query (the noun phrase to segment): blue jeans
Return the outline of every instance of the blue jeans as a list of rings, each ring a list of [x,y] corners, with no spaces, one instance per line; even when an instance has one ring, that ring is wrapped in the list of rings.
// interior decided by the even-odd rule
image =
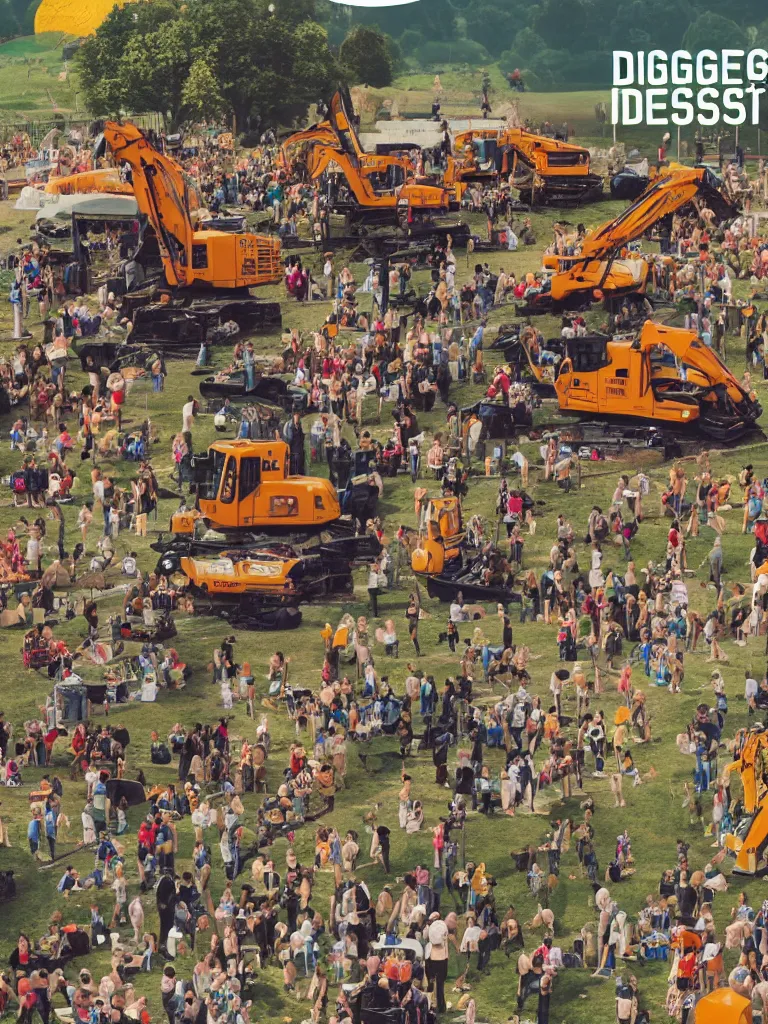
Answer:
[[[498,659],[503,652],[503,646],[493,647],[486,645],[482,647],[482,660],[484,673],[487,679],[489,663],[493,659]]]
[[[246,389],[249,391],[253,390],[255,386],[255,364],[245,364],[245,371]]]
[[[163,389],[163,381],[164,379],[162,374],[154,375],[153,373],[152,377],[153,391],[156,392],[161,392]]]

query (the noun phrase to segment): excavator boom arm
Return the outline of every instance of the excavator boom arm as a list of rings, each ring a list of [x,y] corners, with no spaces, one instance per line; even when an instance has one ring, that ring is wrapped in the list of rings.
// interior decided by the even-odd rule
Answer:
[[[717,180],[712,173],[705,168],[672,169],[668,174],[656,178],[635,202],[615,218],[599,227],[586,237],[578,255],[583,260],[605,259],[612,253],[640,237],[662,218],[676,211],[695,198],[700,198],[711,206],[720,220],[735,213],[717,188]]]
[[[155,232],[160,245],[167,278],[170,285],[186,286],[191,282],[192,250],[194,230],[188,213],[189,203],[186,184],[180,168],[174,161],[157,151],[145,137],[139,128],[130,123],[106,122],[103,138],[117,160],[128,163],[131,169],[135,196],[141,212],[146,215]]]

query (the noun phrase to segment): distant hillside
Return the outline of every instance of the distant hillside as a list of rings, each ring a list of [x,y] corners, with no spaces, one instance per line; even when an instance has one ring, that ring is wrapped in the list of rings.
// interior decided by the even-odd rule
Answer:
[[[0,45],[0,123],[36,118],[43,119],[57,113],[66,115],[76,110],[77,81],[71,70],[71,65],[65,65],[62,56],[62,47],[71,37],[58,33],[47,33],[41,35],[16,38]]]
[[[35,14],[40,4],[40,0],[0,0],[0,40],[8,40],[18,36],[26,36],[34,32],[34,26]]]

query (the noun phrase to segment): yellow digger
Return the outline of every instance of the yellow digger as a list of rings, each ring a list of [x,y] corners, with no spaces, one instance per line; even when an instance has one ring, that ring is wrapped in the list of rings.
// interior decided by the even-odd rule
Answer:
[[[522,201],[531,204],[548,204],[575,205],[600,199],[603,193],[603,181],[601,176],[591,172],[589,151],[583,147],[530,132],[521,128],[487,129],[479,128],[458,133],[454,140],[454,155],[450,157],[443,180],[446,185],[477,180],[493,180],[510,175]]]
[[[735,216],[737,211],[721,192],[719,181],[710,169],[676,167],[658,175],[638,199],[614,219],[588,232],[575,256],[545,256],[542,285],[524,296],[525,302],[517,308],[521,314],[585,308],[596,300],[637,299],[645,295],[649,264],[639,255],[629,254],[627,247],[646,233],[660,220],[693,201],[709,208],[718,222]]]
[[[765,766],[768,761],[768,732],[761,726],[753,726],[747,734],[738,758],[726,765],[725,770],[728,775],[738,771],[742,786],[742,816],[734,825],[732,831],[725,836],[725,848],[735,856],[734,874],[755,875],[760,869],[766,867],[768,846],[768,789]]]

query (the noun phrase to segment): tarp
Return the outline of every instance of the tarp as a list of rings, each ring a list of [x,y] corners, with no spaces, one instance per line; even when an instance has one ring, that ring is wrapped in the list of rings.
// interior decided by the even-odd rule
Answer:
[[[139,213],[137,201],[132,196],[120,196],[100,194],[68,195],[54,195],[43,193],[43,201],[35,220],[70,220],[73,214],[85,215],[96,218],[108,220],[112,218],[121,219],[138,218]]]
[[[377,145],[399,145],[405,148],[417,147],[428,148],[438,146],[442,140],[442,134],[440,123],[430,119],[409,119],[376,122],[374,131],[361,134],[360,140],[366,152],[375,153]],[[473,128],[492,129],[498,130],[507,127],[507,122],[501,119],[463,118],[447,118],[451,135]]]
[[[45,193],[40,189],[30,186],[24,186],[21,190],[15,206],[16,210],[27,210],[31,211],[38,210],[42,207],[44,201]]]

